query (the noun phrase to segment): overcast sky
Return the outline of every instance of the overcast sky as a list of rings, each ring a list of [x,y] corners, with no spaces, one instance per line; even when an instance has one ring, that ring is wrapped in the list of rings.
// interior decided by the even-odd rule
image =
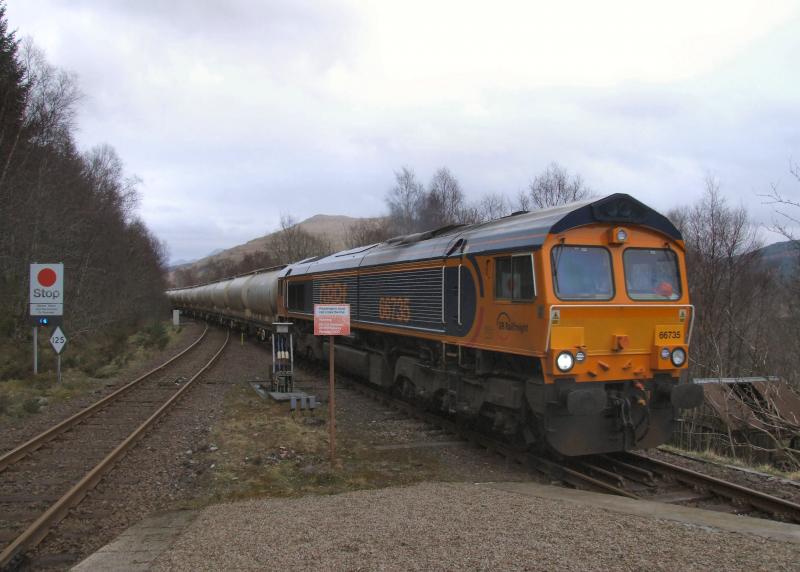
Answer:
[[[515,195],[552,160],[580,174],[597,193],[627,192],[661,210],[698,199],[707,175],[715,175],[732,202],[745,204],[759,221],[770,223],[771,211],[757,195],[774,183],[800,199],[800,186],[788,173],[790,161],[800,161],[800,2],[775,1],[607,1],[488,2],[417,0],[361,2],[150,0],[8,0],[8,20],[20,36],[31,36],[53,64],[77,73],[84,96],[78,117],[78,143],[84,150],[106,141],[117,149],[129,172],[141,177],[141,215],[153,231],[168,244],[172,260],[195,258],[276,230],[282,212],[302,219],[317,213],[371,216],[381,214],[396,168],[410,165],[425,183],[439,166],[448,166],[460,181],[469,199],[489,191]]]

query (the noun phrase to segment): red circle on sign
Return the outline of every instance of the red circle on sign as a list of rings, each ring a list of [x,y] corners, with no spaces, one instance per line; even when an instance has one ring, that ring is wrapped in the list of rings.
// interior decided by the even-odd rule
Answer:
[[[57,276],[55,271],[49,268],[45,268],[40,271],[37,276],[37,279],[40,284],[45,287],[50,287],[56,282]]]

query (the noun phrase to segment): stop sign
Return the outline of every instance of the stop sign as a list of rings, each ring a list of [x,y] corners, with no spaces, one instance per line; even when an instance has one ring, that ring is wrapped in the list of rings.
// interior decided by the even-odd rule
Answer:
[[[30,264],[30,315],[34,317],[41,316],[63,316],[64,291],[63,282],[63,263],[53,264]]]

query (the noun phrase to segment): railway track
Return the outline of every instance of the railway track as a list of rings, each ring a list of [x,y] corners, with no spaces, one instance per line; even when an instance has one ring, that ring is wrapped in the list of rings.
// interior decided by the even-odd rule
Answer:
[[[611,455],[600,455],[569,462],[575,470],[606,485],[618,489],[615,494],[624,494],[629,497],[683,505],[791,522],[800,523],[800,504],[678,465],[637,453],[628,452]]]
[[[230,336],[229,331],[220,347],[209,339],[219,339],[222,335],[209,335],[207,326],[198,339],[178,354],[121,388],[0,457],[0,570],[12,570],[24,563],[26,554],[40,543],[74,507],[78,505],[127,452],[214,363],[226,347]]]
[[[443,430],[504,457],[508,460],[530,468],[550,478],[575,488],[613,494],[637,500],[650,500],[784,521],[800,523],[800,504],[637,453],[623,453],[611,455],[597,455],[573,459],[558,459],[548,456],[534,454],[435,414],[423,411],[415,405],[347,377],[347,387],[376,400],[384,405]]]

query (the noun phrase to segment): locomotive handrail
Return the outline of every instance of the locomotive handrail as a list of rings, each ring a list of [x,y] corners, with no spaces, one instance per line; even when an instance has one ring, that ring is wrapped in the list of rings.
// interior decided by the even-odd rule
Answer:
[[[446,324],[445,309],[445,271],[446,267],[443,265],[441,268],[441,318],[442,324]]]
[[[458,295],[457,316],[457,320],[458,326],[462,326],[461,309],[461,284],[462,264],[458,264]]]
[[[545,352],[551,350],[550,345],[553,315],[553,310],[559,308],[660,308],[689,308],[691,311],[691,318],[689,327],[689,331],[686,338],[686,345],[690,343],[693,331],[695,316],[695,308],[693,304],[663,304],[659,305],[645,304],[555,304],[550,307],[549,312],[547,332],[545,348]]]

